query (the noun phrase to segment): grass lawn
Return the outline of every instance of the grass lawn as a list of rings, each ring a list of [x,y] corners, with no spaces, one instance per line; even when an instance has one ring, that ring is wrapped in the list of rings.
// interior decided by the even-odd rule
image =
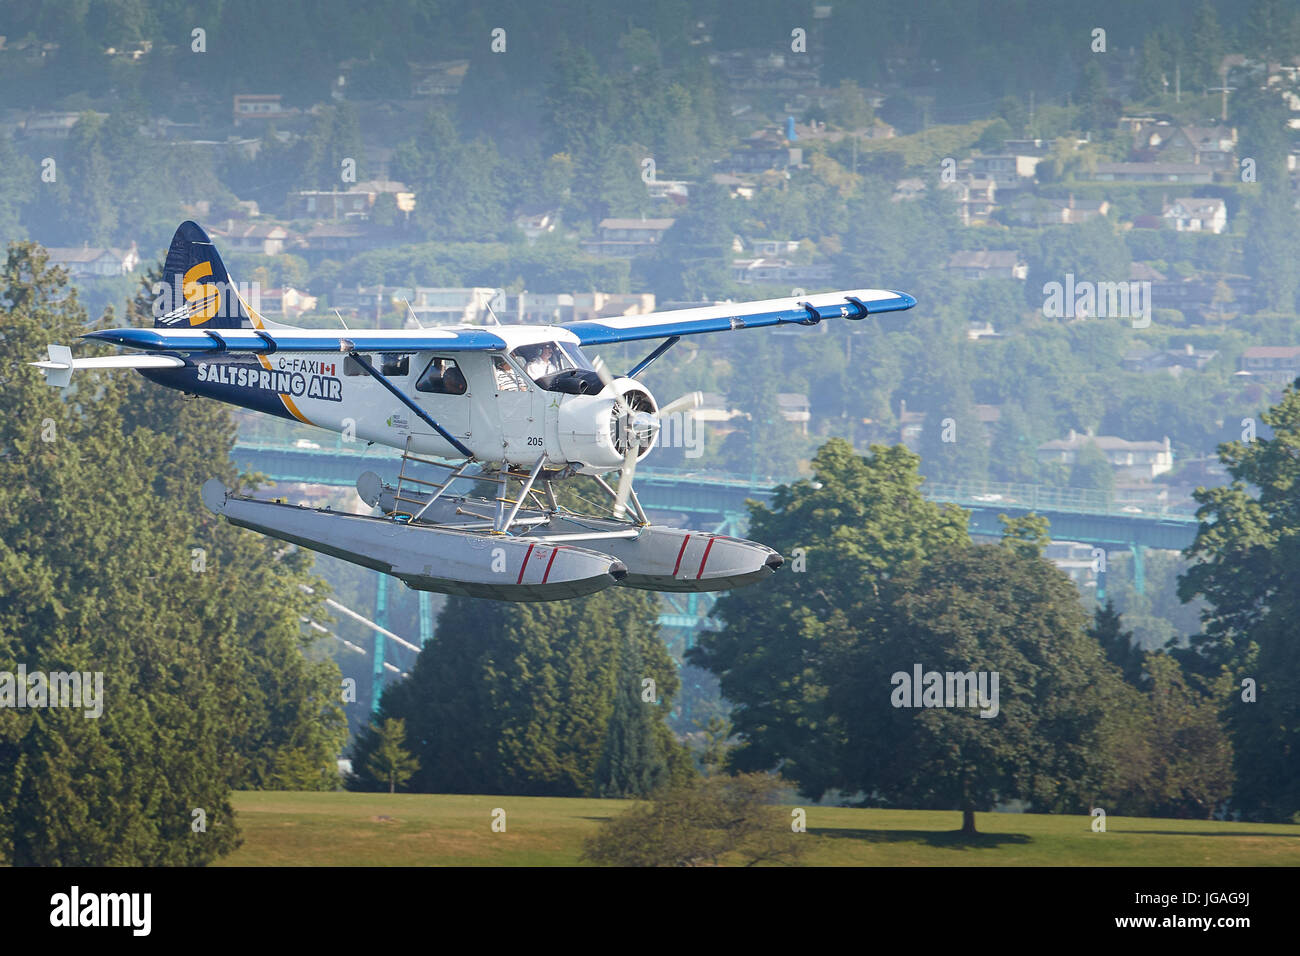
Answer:
[[[450,795],[281,792],[241,792],[234,799],[245,845],[217,865],[495,865],[522,866],[578,864],[583,839],[629,805],[617,800]],[[1092,833],[1090,817],[978,813],[979,836],[969,840],[957,834],[961,816],[954,812],[827,808],[807,808],[808,865],[843,866],[948,865],[1247,865],[1300,865],[1300,826],[1116,817],[1107,818],[1107,833]],[[506,833],[491,831],[493,809],[506,810]]]

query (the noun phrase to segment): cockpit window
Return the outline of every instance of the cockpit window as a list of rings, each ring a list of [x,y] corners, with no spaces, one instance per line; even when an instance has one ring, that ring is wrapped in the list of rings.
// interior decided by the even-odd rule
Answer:
[[[467,385],[464,375],[453,359],[434,357],[416,382],[416,390],[428,393],[459,395],[465,394]]]
[[[512,351],[512,354],[525,369],[530,378],[535,381],[544,376],[578,367],[574,360],[554,341],[521,346]]]
[[[575,367],[586,370],[594,370],[594,366],[582,351],[578,345],[567,343],[559,343],[560,347]]]
[[[382,353],[381,373],[386,376],[403,377],[409,375],[410,359],[409,353]]]

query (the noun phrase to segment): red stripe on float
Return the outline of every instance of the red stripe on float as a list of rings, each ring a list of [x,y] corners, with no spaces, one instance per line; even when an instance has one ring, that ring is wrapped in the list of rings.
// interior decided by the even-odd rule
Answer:
[[[715,539],[710,537],[702,558],[697,575],[697,580],[701,578],[711,549]]]
[[[683,540],[672,574],[673,578],[677,575],[685,549],[692,535],[688,534]]]
[[[542,581],[543,584],[547,583],[551,569],[557,554],[561,547],[554,547],[551,554],[550,558],[547,563]]]
[[[535,546],[535,543],[530,543],[523,563],[517,579],[517,584],[521,584],[529,560]]]

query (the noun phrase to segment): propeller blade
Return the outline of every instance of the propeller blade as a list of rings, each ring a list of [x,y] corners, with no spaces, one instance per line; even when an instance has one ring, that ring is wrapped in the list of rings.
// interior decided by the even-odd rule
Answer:
[[[625,515],[632,486],[632,482],[639,450],[639,444],[634,439],[629,442],[616,491],[616,497],[613,512],[615,518],[621,518]]]
[[[679,411],[689,411],[700,407],[703,403],[703,395],[699,390],[685,394],[657,410],[660,416],[672,414]]]
[[[593,367],[604,386],[608,387],[613,384],[614,378],[603,361],[599,356],[595,356],[592,360]]]

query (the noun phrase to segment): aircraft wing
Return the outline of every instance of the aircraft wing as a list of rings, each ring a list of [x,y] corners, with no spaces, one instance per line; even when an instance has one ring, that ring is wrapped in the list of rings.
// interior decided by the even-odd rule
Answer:
[[[681,310],[571,322],[561,326],[577,335],[583,346],[789,324],[813,325],[824,319],[837,318],[861,319],[870,314],[911,309],[916,303],[915,298],[905,293],[885,290],[857,290]]]
[[[93,331],[82,336],[124,347],[153,352],[171,351],[212,353],[233,352],[270,354],[276,351],[297,352],[348,352],[343,343],[349,343],[361,352],[407,352],[425,350],[454,351],[480,351],[505,349],[507,343],[502,337],[484,329],[366,330],[320,330],[279,327],[272,330],[245,328],[200,329],[176,328],[128,328]]]

